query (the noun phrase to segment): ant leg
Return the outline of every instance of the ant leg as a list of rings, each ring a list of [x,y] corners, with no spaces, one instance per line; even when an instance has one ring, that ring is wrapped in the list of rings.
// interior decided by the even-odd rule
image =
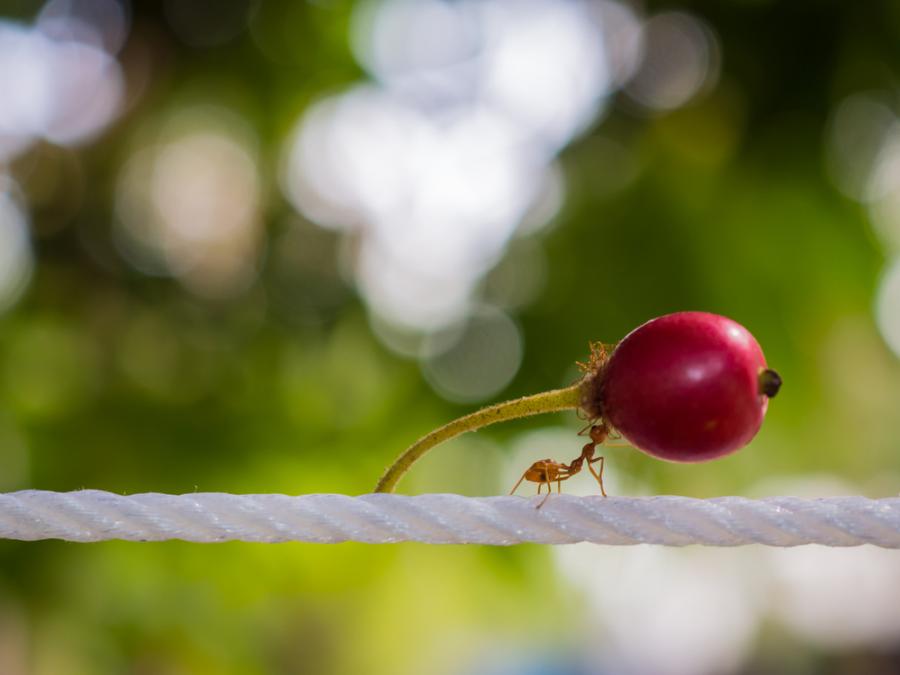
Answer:
[[[602,495],[606,497],[607,495],[605,491],[602,477],[605,464],[604,457],[602,456],[588,461],[587,466],[598,482],[600,486]],[[600,466],[599,473],[595,471],[591,465],[599,460]]]
[[[546,502],[549,498],[552,493],[552,488],[550,483],[548,479],[547,483],[548,493],[536,508],[536,509],[540,509]],[[541,483],[538,488],[540,494],[540,488],[543,483]]]
[[[524,480],[527,473],[527,470],[526,470],[510,492],[509,494],[512,495],[514,494],[516,490],[523,481]]]
[[[563,480],[562,478],[558,478],[557,480],[558,494],[562,493],[561,492],[561,481]]]

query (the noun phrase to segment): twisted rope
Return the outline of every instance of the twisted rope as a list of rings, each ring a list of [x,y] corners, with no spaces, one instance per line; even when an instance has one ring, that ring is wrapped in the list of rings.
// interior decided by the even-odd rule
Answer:
[[[449,494],[406,496],[379,493],[355,497],[333,494],[290,496],[276,494],[242,495],[207,493],[172,495],[149,493],[124,496],[92,489],[65,493],[27,490],[0,495],[0,538],[25,540],[56,539],[83,542],[108,540],[155,541],[179,539],[195,542],[247,541],[258,542],[299,541],[325,543],[352,541],[374,543],[413,541],[432,543],[468,543],[506,545],[525,542],[560,544],[584,541],[616,545],[648,543],[678,546],[693,544],[732,546],[755,543],[782,547],[814,543],[835,546],[872,545],[900,549],[900,498],[872,500],[861,497],[810,499],[779,497],[754,500],[734,496],[703,500],[672,496],[642,497],[579,497],[555,494],[538,510],[538,498],[506,497],[472,498]]]

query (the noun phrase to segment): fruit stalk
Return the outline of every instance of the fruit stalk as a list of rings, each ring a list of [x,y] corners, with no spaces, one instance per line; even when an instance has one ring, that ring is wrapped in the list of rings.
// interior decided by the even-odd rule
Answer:
[[[546,413],[579,408],[582,400],[582,380],[569,387],[550,391],[496,404],[457,419],[432,431],[418,440],[405,450],[385,472],[375,487],[375,492],[392,492],[400,479],[416,461],[434,446],[468,431],[473,431],[485,426],[503,421]]]

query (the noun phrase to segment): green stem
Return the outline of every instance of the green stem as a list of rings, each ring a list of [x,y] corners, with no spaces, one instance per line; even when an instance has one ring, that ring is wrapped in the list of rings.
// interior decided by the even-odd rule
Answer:
[[[385,472],[375,487],[375,492],[392,492],[400,479],[418,459],[434,446],[468,431],[472,431],[491,424],[512,419],[580,407],[582,394],[582,381],[569,387],[541,393],[493,405],[457,419],[432,431],[418,440],[405,450]]]

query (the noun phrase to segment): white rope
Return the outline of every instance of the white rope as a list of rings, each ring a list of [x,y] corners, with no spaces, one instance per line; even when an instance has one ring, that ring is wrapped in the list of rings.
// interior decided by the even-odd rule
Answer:
[[[644,497],[580,497],[553,494],[540,509],[535,508],[543,497],[498,497],[472,498],[443,493],[414,496],[371,494],[355,497],[333,494],[290,496],[274,494],[246,495],[207,493],[176,495],[150,493],[125,496],[93,490],[63,493],[29,490],[0,495],[0,538],[27,540],[56,539],[85,542],[119,539],[138,541],[184,540],[196,542],[246,541],[261,542],[298,541],[328,543],[351,541],[374,543],[400,542],[508,544],[527,542],[559,544],[586,541],[601,544],[638,544],[734,546],[751,543],[786,546],[814,543],[840,547],[867,544],[900,549],[900,498],[872,500],[861,497],[810,499],[779,497],[754,500],[734,496],[703,500],[672,496]]]

